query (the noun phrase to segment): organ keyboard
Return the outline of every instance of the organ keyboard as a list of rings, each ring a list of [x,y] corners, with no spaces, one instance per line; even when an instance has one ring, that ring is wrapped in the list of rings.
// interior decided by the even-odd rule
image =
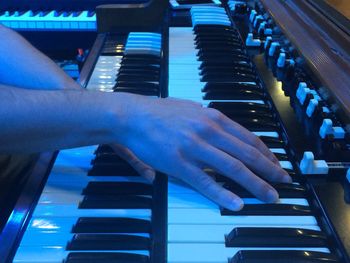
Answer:
[[[96,29],[96,16],[94,12],[85,11],[77,12],[59,12],[55,11],[45,12],[44,11],[38,12],[34,12],[30,10],[26,12],[13,11],[15,12],[4,11],[0,18],[0,22],[5,26],[13,28],[17,30],[81,30],[87,30],[91,31]]]
[[[94,146],[60,151],[41,193],[29,219],[25,220],[26,214],[16,215],[15,210],[7,225],[16,220],[28,224],[25,231],[12,239],[0,255],[12,262],[111,262],[196,263],[323,262],[349,262],[349,245],[346,238],[349,231],[346,222],[349,209],[342,196],[346,167],[345,162],[349,161],[346,123],[347,117],[338,113],[328,100],[332,95],[319,87],[323,77],[312,74],[304,58],[271,18],[260,1],[230,1],[222,6],[194,7],[187,14],[186,26],[174,26],[166,27],[148,32],[113,32],[99,35],[83,70],[81,81],[87,89],[111,92],[131,92],[151,96],[185,98],[219,110],[241,124],[261,138],[278,158],[282,167],[293,177],[293,184],[275,184],[281,200],[276,204],[264,204],[232,181],[210,169],[205,169],[214,179],[243,198],[246,205],[241,211],[233,212],[219,207],[178,180],[159,174],[152,185],[140,177],[107,146]],[[307,173],[318,173],[319,164],[327,166],[328,174],[305,175],[301,163],[308,165]],[[325,160],[302,160],[304,151],[313,150],[316,157]],[[9,239],[8,225],[0,237],[0,244]],[[331,126],[324,130],[320,129],[324,119],[332,120]],[[332,170],[330,164],[335,161],[344,169]],[[164,40],[169,35],[169,44]]]
[[[0,23],[6,26],[22,31],[31,31],[35,30],[44,31],[96,31],[96,18],[95,7],[99,4],[106,4],[121,3],[124,1],[118,1],[108,0],[95,2],[97,1],[69,1],[65,0],[59,1],[26,1],[21,0],[17,1],[7,1],[3,3],[0,3]],[[142,1],[136,1],[133,3],[142,3]]]

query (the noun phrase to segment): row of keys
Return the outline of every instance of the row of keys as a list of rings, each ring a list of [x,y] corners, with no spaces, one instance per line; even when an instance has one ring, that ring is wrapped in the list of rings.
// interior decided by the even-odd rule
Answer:
[[[117,91],[141,94],[145,95],[158,96],[160,91],[160,87],[159,83],[160,79],[161,48],[162,42],[161,35],[157,33],[145,32],[132,32],[128,34],[125,42],[118,41],[112,36],[107,39],[103,51],[103,55],[99,56],[98,60],[87,86],[87,90],[97,90],[111,92]]]
[[[279,204],[264,204],[249,193],[230,180],[207,170],[217,181],[243,198],[246,205],[242,211],[235,212],[224,210],[175,179],[171,179],[168,186],[169,196],[168,213],[169,217],[168,224],[169,239],[168,246],[168,262],[176,263],[183,262],[281,262],[283,256],[298,262],[306,260],[305,254],[315,258],[325,258],[333,262],[337,261],[327,248],[328,244],[324,243],[318,247],[299,243],[305,236],[301,238],[294,235],[290,240],[292,244],[283,244],[281,237],[291,232],[305,233],[312,231],[323,236],[313,212],[306,198],[306,189],[297,183],[290,185],[274,185],[282,197]],[[282,166],[293,174],[293,169],[286,154],[285,144],[281,139],[280,131],[274,115],[252,67],[250,60],[245,51],[237,32],[231,27],[227,27],[220,22],[216,23],[217,18],[211,22],[207,21],[205,25],[194,24],[194,28],[170,28],[169,69],[169,95],[181,98],[191,99],[201,103],[205,106],[216,108],[234,120],[238,121],[263,139],[280,160]],[[248,234],[244,249],[242,240],[232,245],[229,240],[231,236],[236,237],[236,233],[241,230]],[[276,239],[271,235],[271,242],[275,244],[280,242],[281,246],[268,247],[268,236],[269,231],[277,233]],[[174,229],[182,233],[182,240],[173,240],[170,236],[175,235]],[[266,242],[259,242],[256,235],[263,232]],[[172,221],[172,215],[182,216],[180,221]],[[179,203],[176,208],[172,206],[172,199],[177,199]],[[253,118],[260,124],[255,127]],[[282,160],[290,163],[289,168]],[[315,238],[316,243],[322,239]],[[302,251],[297,252],[295,246]]]
[[[0,23],[6,26],[19,30],[68,30],[91,31],[96,30],[96,14],[90,11],[72,12],[66,12],[50,11],[46,12],[42,11],[35,12],[30,10],[29,11],[23,12],[16,11],[12,12],[7,11],[0,14]]]

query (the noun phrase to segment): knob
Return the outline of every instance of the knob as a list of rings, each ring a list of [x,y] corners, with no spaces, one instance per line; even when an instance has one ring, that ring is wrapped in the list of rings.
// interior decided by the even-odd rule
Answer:
[[[345,130],[341,127],[339,126],[333,127],[333,123],[331,119],[324,119],[319,131],[319,133],[320,137],[324,139],[328,135],[334,135],[332,136],[336,139],[341,139],[345,138]]]
[[[312,152],[306,151],[304,154],[302,159],[300,163],[300,169],[303,174],[328,174],[329,168],[327,162],[324,160],[316,160],[314,159],[314,155]]]
[[[249,33],[247,36],[245,43],[247,47],[259,47],[261,44],[261,40],[259,39],[254,39],[253,33]]]

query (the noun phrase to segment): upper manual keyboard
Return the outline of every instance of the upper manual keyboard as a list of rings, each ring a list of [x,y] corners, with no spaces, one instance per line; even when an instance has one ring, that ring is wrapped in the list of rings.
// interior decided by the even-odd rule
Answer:
[[[95,12],[91,11],[57,11],[53,10],[49,11],[33,11],[30,10],[26,11],[6,11],[0,12],[0,23],[8,27],[13,28],[17,30],[48,30],[71,31],[69,30],[78,31],[89,31],[96,30],[96,16]]]

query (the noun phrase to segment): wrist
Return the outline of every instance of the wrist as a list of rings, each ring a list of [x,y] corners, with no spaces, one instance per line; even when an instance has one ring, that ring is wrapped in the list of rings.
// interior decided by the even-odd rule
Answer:
[[[133,106],[136,102],[135,99],[135,95],[126,93],[117,93],[95,92],[89,92],[91,91],[85,92],[90,94],[97,93],[91,96],[96,98],[95,102],[100,104],[98,111],[99,111],[99,119],[98,121],[101,125],[102,130],[104,131],[106,140],[102,143],[117,143],[125,146],[128,142],[133,126],[131,119],[133,111]],[[101,99],[97,99],[97,97],[101,97]]]

